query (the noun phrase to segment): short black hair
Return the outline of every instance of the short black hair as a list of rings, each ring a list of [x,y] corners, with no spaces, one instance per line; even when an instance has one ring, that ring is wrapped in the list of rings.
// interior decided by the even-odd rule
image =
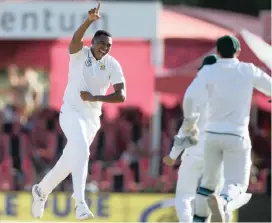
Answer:
[[[112,37],[112,36],[108,31],[102,30],[98,30],[94,35],[93,39],[94,38],[99,37],[104,35],[105,36]]]
[[[221,57],[226,58],[233,58],[236,53],[240,50],[240,43],[239,41],[236,37],[228,35],[227,35],[220,37],[216,42],[217,50],[219,53]]]

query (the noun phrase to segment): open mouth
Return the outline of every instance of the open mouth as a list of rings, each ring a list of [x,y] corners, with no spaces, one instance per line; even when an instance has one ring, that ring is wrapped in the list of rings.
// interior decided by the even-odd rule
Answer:
[[[102,49],[99,49],[99,52],[103,53],[101,54],[106,54],[106,50]]]

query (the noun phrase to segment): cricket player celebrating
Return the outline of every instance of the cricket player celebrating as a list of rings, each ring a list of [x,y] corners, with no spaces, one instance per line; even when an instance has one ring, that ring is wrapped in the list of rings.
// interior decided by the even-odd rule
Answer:
[[[204,154],[204,165],[203,176],[197,192],[195,208],[194,222],[205,222],[211,211],[211,222],[225,222],[225,213],[231,209],[235,209],[239,208],[245,199],[244,195],[248,187],[251,163],[251,142],[249,136],[248,128],[250,111],[253,90],[256,89],[268,96],[271,96],[271,87],[272,81],[270,76],[252,64],[241,62],[237,59],[241,50],[239,40],[232,36],[223,36],[217,40],[217,50],[220,57],[216,63],[212,65],[203,67],[189,87],[184,98],[183,106],[187,112],[184,115],[186,120],[194,120],[194,112],[192,108],[199,104],[199,97],[207,101],[207,116],[205,129]],[[224,170],[224,176],[225,182],[220,196],[216,195],[216,190],[219,184],[222,165]],[[194,125],[191,121],[189,128]]]
[[[203,144],[205,119],[206,115],[205,102],[200,105],[195,109],[195,113],[200,114],[199,119],[197,125],[199,132],[198,141],[197,145],[194,145],[189,148],[185,149],[185,150],[182,156],[182,162],[178,174],[178,180],[176,188],[176,194],[175,205],[178,217],[180,222],[192,222],[193,216],[193,208],[192,203],[195,198],[196,192],[202,172],[203,166],[203,152],[204,154]],[[186,134],[183,129],[184,125],[183,124],[174,140],[175,142],[169,155],[169,156],[164,157],[163,162],[167,165],[174,165],[176,159],[181,153],[184,148],[184,144],[179,142]],[[199,70],[203,67],[210,64],[216,63],[217,59],[217,55],[212,55],[205,57]],[[190,143],[187,144],[190,146]]]
[[[74,191],[73,196],[76,206],[76,219],[81,220],[89,219],[95,217],[85,202],[85,188],[89,155],[89,147],[96,133],[100,127],[100,119],[102,102],[115,103],[119,103],[124,102],[126,96],[125,87],[125,81],[121,67],[117,60],[108,54],[112,45],[112,37],[107,31],[97,31],[93,38],[91,47],[87,47],[83,46],[82,38],[90,25],[100,18],[99,14],[100,2],[97,7],[88,12],[88,17],[84,23],[80,26],[74,34],[69,46],[69,53],[70,59],[68,83],[64,95],[60,116],[60,125],[67,138],[67,144],[64,149],[62,155],[54,167],[43,179],[38,185],[34,185],[32,191],[33,198],[32,213],[35,218],[41,218],[43,214],[46,200],[48,196],[56,186],[70,174],[72,174],[73,186]],[[113,85],[115,92],[109,95],[105,95],[111,83]]]
[[[194,203],[197,190],[202,175],[204,163],[204,139],[206,118],[207,116],[206,102],[199,97],[199,104],[194,110],[195,114],[199,115],[197,125],[198,130],[195,132],[199,132],[197,139],[197,144],[192,146],[188,140],[186,143],[186,134],[189,135],[184,128],[185,125],[182,125],[174,141],[175,141],[174,145],[169,155],[165,157],[163,161],[167,165],[174,165],[175,161],[180,154],[185,148],[185,150],[182,156],[182,162],[178,174],[178,180],[176,190],[176,195],[175,204],[178,217],[180,222],[192,222],[193,218],[194,208],[193,202]],[[210,55],[205,57],[199,70],[205,66],[207,66],[216,63],[218,56],[214,55]],[[233,210],[229,210],[225,217],[229,220],[231,220]],[[245,194],[246,197],[245,202],[248,202],[252,194]],[[223,178],[219,179],[222,186]]]

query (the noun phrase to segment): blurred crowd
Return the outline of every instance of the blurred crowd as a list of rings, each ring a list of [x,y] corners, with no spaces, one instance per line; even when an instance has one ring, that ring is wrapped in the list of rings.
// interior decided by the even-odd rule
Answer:
[[[17,66],[11,66],[8,71],[8,75],[10,83],[10,93],[12,100],[0,112],[0,190],[30,190],[31,186],[42,178],[54,165],[61,155],[66,143],[66,139],[59,125],[59,112],[55,110],[42,105],[43,97],[42,88],[33,69],[26,69],[23,74],[19,75]],[[90,148],[90,154],[89,171],[86,189],[90,191],[143,192],[174,192],[180,161],[173,167],[168,167],[160,163],[160,177],[155,178],[149,177],[150,158],[155,155],[151,150],[150,119],[140,109],[133,107],[119,109],[119,115],[113,120],[109,120],[104,111],[101,117],[101,126]],[[270,113],[258,112],[258,127],[250,125],[250,131],[253,149],[252,156],[252,166],[249,190],[258,193],[264,193],[268,188],[271,160],[271,124]],[[173,143],[173,138],[182,122],[182,112],[178,103],[175,107],[171,108],[162,107],[162,120],[161,145],[159,152],[160,158],[169,153]],[[56,189],[68,191],[72,189],[71,178],[67,177]]]

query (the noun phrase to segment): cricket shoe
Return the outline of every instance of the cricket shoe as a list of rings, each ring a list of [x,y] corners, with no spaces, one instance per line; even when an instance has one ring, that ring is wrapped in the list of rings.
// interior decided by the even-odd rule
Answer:
[[[45,204],[47,200],[47,196],[45,196],[40,187],[37,184],[32,187],[32,194],[33,198],[32,209],[32,214],[34,218],[36,218],[40,219],[42,216],[44,212]]]
[[[210,222],[225,222],[225,214],[224,210],[223,201],[221,197],[217,195],[213,194],[208,197],[208,205],[211,211],[211,217]]]
[[[94,218],[94,217],[93,213],[89,210],[89,208],[85,202],[83,202],[79,203],[76,207],[76,218],[77,220],[81,220],[81,221]]]

